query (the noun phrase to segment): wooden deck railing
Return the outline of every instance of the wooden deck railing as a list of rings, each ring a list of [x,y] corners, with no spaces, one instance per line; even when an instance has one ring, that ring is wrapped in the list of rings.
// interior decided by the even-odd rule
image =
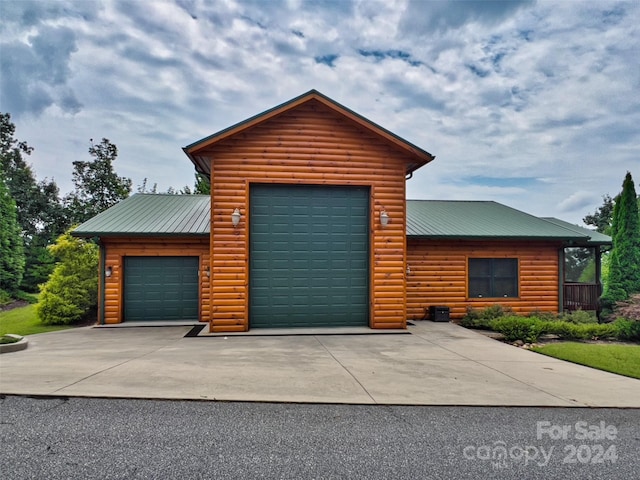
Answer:
[[[563,300],[564,310],[569,311],[579,310],[594,311],[599,311],[599,302],[598,302],[601,292],[601,287],[599,284],[583,283],[565,283],[564,285]]]

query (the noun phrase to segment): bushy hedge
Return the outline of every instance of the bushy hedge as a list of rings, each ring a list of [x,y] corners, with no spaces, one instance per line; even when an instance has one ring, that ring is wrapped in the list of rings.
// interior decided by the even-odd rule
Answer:
[[[511,341],[521,340],[527,343],[533,343],[537,341],[539,337],[544,331],[547,322],[536,318],[512,316],[507,316],[490,321],[492,330],[502,333],[506,341],[513,342]]]
[[[615,338],[617,335],[617,330],[615,324],[574,323],[563,321],[552,321],[546,323],[544,330],[544,334],[554,334],[563,339],[586,340],[605,338]]]
[[[635,320],[631,320],[623,318],[620,318],[614,322],[617,329],[617,335],[621,340],[625,340],[637,342],[640,342],[640,321]]]
[[[460,323],[463,327],[489,330],[493,329],[492,328],[491,324],[493,320],[504,317],[506,315],[513,315],[511,308],[498,305],[494,305],[481,310],[478,310],[471,307],[467,307],[467,313]]]
[[[488,329],[501,333],[508,342],[522,341],[526,343],[536,343],[543,334],[552,334],[567,340],[587,340],[613,338],[631,341],[640,341],[640,322],[632,320],[621,318],[612,323],[596,324],[595,316],[589,312],[574,312],[570,314],[555,315],[546,313],[542,315],[518,316],[504,309],[495,306],[481,311],[469,310],[467,315],[461,320],[461,325],[470,328]]]

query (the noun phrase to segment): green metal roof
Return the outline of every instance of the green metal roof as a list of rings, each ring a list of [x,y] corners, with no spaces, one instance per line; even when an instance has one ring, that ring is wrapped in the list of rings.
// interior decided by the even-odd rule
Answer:
[[[558,223],[534,216],[492,201],[451,201],[407,200],[407,236],[428,238],[501,239],[554,240],[584,245],[594,245],[598,242],[611,243],[609,238],[599,233],[595,244],[591,241],[595,233],[564,222]]]
[[[497,239],[555,240],[582,246],[611,245],[611,237],[555,218],[540,218],[492,201],[453,201],[407,200],[407,233],[408,237],[464,239]],[[210,231],[210,195],[135,194],[77,227],[72,234],[80,237],[109,236],[208,236]]]
[[[572,224],[568,222],[552,217],[540,217],[547,221],[562,227],[570,229],[582,234],[587,235],[591,238],[589,242],[592,245],[612,245],[612,239],[611,237],[596,231],[587,228]]]
[[[75,236],[83,237],[102,236],[208,236],[210,231],[210,196],[202,195],[139,194],[135,194],[94,217],[79,226],[71,233]]]

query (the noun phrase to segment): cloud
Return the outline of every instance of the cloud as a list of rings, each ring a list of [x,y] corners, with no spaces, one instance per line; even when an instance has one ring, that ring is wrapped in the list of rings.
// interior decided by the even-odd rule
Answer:
[[[532,4],[531,0],[497,0],[487,1],[479,0],[435,1],[410,0],[401,22],[401,29],[405,32],[421,35],[428,35],[436,31],[440,32],[458,28],[470,22],[475,22],[485,25],[493,25],[499,22],[519,9]]]
[[[71,73],[69,65],[71,54],[77,50],[75,35],[71,29],[63,27],[42,26],[37,33],[28,37],[26,42],[3,42],[0,46],[2,57],[0,61],[2,96],[2,109],[10,112],[17,117],[25,113],[39,114],[54,103],[67,113],[76,113],[81,109],[81,104],[68,84]]]
[[[0,0],[2,56],[1,109],[12,113],[21,137],[37,148],[31,158],[39,176],[70,177],[70,160],[85,158],[88,138],[108,137],[119,146],[118,172],[140,184],[145,175],[162,189],[192,183],[192,167],[179,148],[314,88],[437,156],[437,160],[417,172],[407,186],[411,197],[491,199],[540,215],[565,215],[578,222],[586,195],[569,200],[577,192],[593,192],[592,211],[605,193],[616,194],[625,172],[637,163],[640,116],[640,70],[634,67],[640,54],[640,6],[635,2],[606,3],[570,2],[431,2],[398,0],[338,1],[241,1],[169,0],[153,2],[123,1],[57,1],[11,2]]]
[[[565,198],[558,204],[558,210],[561,212],[572,212],[578,210],[582,210],[597,202],[598,196],[591,192],[578,190]]]
[[[83,1],[79,2],[71,0],[44,1],[40,0],[2,0],[0,3],[0,10],[4,23],[3,28],[11,28],[6,26],[13,24],[22,27],[33,27],[49,20],[53,20],[63,17],[73,17],[80,18],[86,21],[92,21],[96,19],[98,13],[102,8],[100,1]]]

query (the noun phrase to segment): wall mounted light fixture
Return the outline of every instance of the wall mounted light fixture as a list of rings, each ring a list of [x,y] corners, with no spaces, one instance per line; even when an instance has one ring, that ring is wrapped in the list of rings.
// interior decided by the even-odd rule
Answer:
[[[112,276],[113,271],[111,266],[107,266],[105,270],[105,277],[109,278],[110,277]]]
[[[234,227],[237,227],[239,223],[241,218],[241,214],[239,209],[237,207],[231,215],[232,223]]]
[[[210,268],[211,267],[207,266],[206,271],[206,276],[209,277],[211,276]]]
[[[382,226],[382,227],[386,227],[388,225],[390,218],[386,211],[383,208],[380,213],[380,222]]]

